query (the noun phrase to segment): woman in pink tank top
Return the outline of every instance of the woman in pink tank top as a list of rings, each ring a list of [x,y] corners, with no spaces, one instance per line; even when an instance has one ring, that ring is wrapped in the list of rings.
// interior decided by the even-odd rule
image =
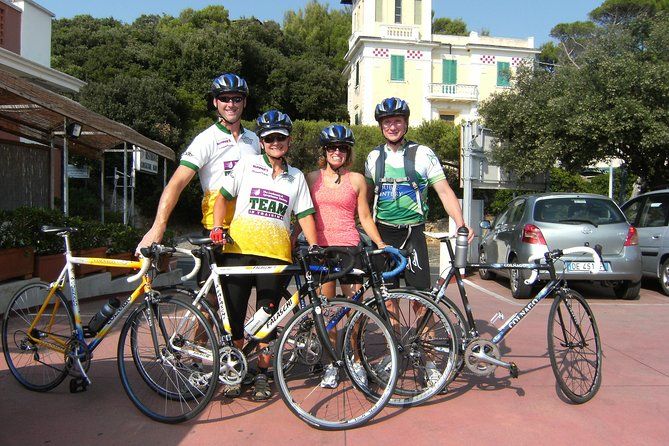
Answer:
[[[333,124],[323,129],[320,135],[320,144],[322,153],[318,160],[320,169],[307,174],[307,180],[316,212],[315,216],[318,244],[322,246],[332,246],[356,248],[361,241],[356,225],[355,217],[358,216],[361,225],[369,237],[380,247],[386,246],[383,242],[373,221],[367,200],[367,184],[363,175],[345,169],[352,163],[354,139],[351,130],[342,125]],[[340,279],[341,291],[348,296],[353,295],[363,281],[359,276],[351,276]],[[335,282],[330,282],[323,285],[321,291],[326,297],[335,297]],[[356,256],[356,268],[362,268],[360,256]]]

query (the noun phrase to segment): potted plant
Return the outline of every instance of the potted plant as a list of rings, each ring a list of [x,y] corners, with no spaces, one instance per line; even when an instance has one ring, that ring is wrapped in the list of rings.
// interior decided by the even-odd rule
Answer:
[[[34,266],[34,248],[26,245],[26,240],[22,238],[18,229],[18,225],[14,224],[9,213],[4,211],[0,213],[0,281],[4,281],[10,279],[21,278],[26,279],[32,277]]]
[[[77,217],[68,219],[68,225],[76,227],[80,230],[70,239],[72,248],[75,256],[82,257],[105,258],[108,247],[106,245],[107,239],[105,225],[99,222],[85,221]],[[75,274],[79,277],[95,273],[106,271],[106,266],[88,265],[75,265]]]

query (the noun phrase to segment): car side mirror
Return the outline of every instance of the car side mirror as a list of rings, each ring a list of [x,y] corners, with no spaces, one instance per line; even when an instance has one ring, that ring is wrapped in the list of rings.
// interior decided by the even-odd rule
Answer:
[[[484,220],[479,223],[480,228],[488,230],[492,228],[491,222],[487,220]]]

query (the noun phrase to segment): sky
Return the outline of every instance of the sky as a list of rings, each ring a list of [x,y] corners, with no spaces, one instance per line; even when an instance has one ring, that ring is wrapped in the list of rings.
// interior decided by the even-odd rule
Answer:
[[[432,7],[437,17],[462,18],[471,31],[489,30],[491,36],[525,38],[533,35],[537,47],[551,39],[549,35],[551,28],[559,23],[586,20],[589,12],[601,4],[602,0],[432,0]],[[202,0],[35,0],[55,14],[57,18],[70,18],[79,14],[88,14],[96,18],[113,17],[129,24],[142,14],[165,14],[176,16],[185,8],[201,9],[209,5],[216,4],[223,5],[230,13],[230,19],[255,16],[261,20],[273,20],[281,23],[285,12],[291,10],[296,11],[306,5],[309,0],[226,0],[220,1]],[[339,0],[318,0],[322,4],[328,4],[331,9],[343,8]]]

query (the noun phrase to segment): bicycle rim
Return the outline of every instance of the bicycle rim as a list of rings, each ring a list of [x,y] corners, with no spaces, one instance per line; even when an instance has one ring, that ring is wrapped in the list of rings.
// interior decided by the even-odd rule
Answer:
[[[326,322],[339,312],[347,311],[346,316],[338,323],[336,352],[338,361],[334,364],[325,351],[325,346],[316,329],[317,320],[312,307],[304,308],[289,321],[279,339],[274,362],[276,383],[284,401],[297,416],[314,427],[331,430],[348,429],[362,425],[381,411],[392,395],[396,380],[398,355],[389,329],[378,315],[361,305],[345,299],[333,299],[320,307]],[[368,360],[374,367],[384,363],[389,378],[381,383],[363,378],[355,374],[352,365],[359,362],[360,358],[343,358],[344,345],[353,342],[344,338],[346,331],[344,327],[348,320],[363,324],[367,327],[364,335],[367,348]],[[335,366],[336,378],[329,388],[322,385],[329,366]],[[379,398],[368,398],[369,391],[362,391],[367,386],[374,388],[373,393]],[[362,370],[360,365],[357,370]]]
[[[419,405],[443,389],[453,375],[457,361],[459,340],[457,332],[443,310],[430,299],[415,292],[395,290],[389,293],[386,302],[387,311],[391,319],[390,324],[400,352],[398,379],[393,397],[389,400],[389,405],[404,406]],[[371,375],[377,377],[377,371],[372,367],[367,366]],[[376,307],[376,302],[371,299],[370,304]],[[360,346],[364,350],[364,342]],[[361,357],[367,356],[363,352]]]
[[[574,403],[580,404],[588,401],[596,394],[601,384],[602,349],[596,322],[591,309],[583,297],[578,293],[569,289],[560,290],[553,303],[549,314],[548,331],[548,349],[552,368],[559,387],[565,396]]]
[[[2,344],[5,359],[11,372],[21,385],[33,391],[48,391],[60,384],[69,374],[65,357],[65,346],[74,331],[74,322],[70,307],[63,294],[57,290],[30,334],[30,328],[49,290],[48,285],[44,283],[28,284],[16,292],[10,301],[3,319]]]
[[[164,296],[157,302],[143,305],[133,312],[124,325],[119,339],[118,354],[118,367],[124,389],[137,408],[151,419],[167,423],[177,423],[191,419],[201,412],[212,398],[216,389],[220,364],[218,346],[212,329],[200,311],[191,304]]]

